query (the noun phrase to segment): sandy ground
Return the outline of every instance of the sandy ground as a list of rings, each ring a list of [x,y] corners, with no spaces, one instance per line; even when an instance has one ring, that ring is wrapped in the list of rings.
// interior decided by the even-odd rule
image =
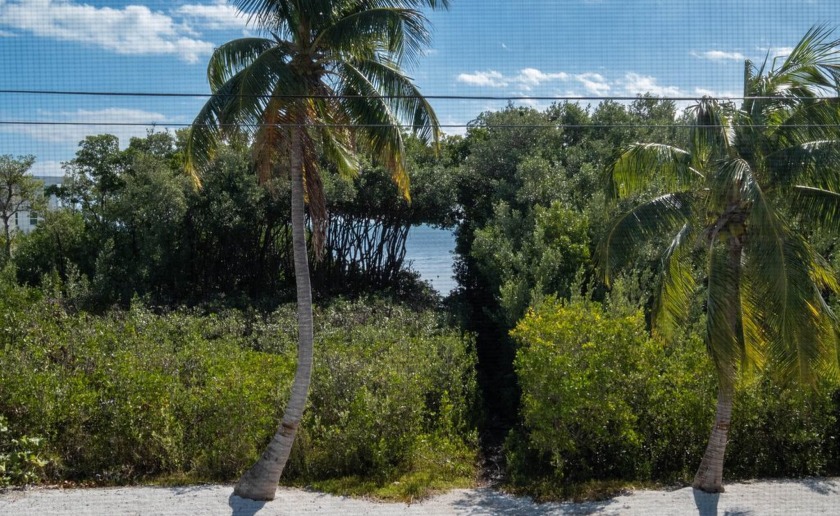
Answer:
[[[726,494],[710,495],[687,488],[669,491],[637,491],[602,502],[534,504],[530,499],[510,496],[488,488],[456,490],[413,505],[382,503],[334,496],[302,490],[281,488],[273,502],[258,503],[232,496],[232,486],[213,485],[175,488],[138,487],[90,489],[35,489],[0,493],[0,515],[195,515],[199,516],[220,515],[253,516],[332,514],[345,516],[359,514],[384,515],[568,515],[591,514],[614,515],[726,515],[731,516],[762,515],[840,515],[840,478],[751,482],[727,485]]]

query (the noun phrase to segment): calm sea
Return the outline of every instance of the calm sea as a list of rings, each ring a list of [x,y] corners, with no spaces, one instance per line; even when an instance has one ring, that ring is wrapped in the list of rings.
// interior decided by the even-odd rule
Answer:
[[[406,243],[406,261],[410,263],[410,267],[419,273],[422,279],[430,282],[439,293],[446,295],[457,286],[452,276],[453,254],[455,243],[454,234],[448,230],[438,229],[424,225],[411,227]]]

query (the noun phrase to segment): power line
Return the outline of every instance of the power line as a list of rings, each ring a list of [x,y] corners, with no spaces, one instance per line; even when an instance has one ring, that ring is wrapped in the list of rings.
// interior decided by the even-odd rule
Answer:
[[[276,99],[315,99],[338,98],[346,99],[373,98],[400,100],[420,99],[435,100],[470,100],[503,101],[631,101],[648,99],[663,101],[695,101],[707,98],[724,101],[747,100],[839,100],[840,96],[802,97],[792,96],[788,97],[768,96],[723,96],[719,97],[699,96],[581,96],[498,96],[476,95],[380,95],[376,96],[364,95],[287,95],[231,94],[224,96],[233,97]],[[210,98],[213,93],[161,92],[137,92],[58,90],[4,89],[0,89],[0,94],[64,96],[123,97],[184,98]]]
[[[714,128],[722,126],[710,125],[684,124],[650,124],[636,123],[614,124],[498,124],[484,125],[473,123],[464,123],[460,124],[438,124],[438,128],[474,128],[497,129],[532,128],[557,129],[598,129],[621,128],[673,128],[678,129],[701,128]],[[143,127],[186,128],[194,125],[190,123],[144,122],[100,122],[50,121],[16,120],[0,120],[0,125],[17,126],[70,126],[93,127]],[[221,124],[215,125],[195,124],[199,126],[215,128],[310,127],[343,128],[370,128],[393,127],[393,124],[323,124],[319,123],[301,124],[283,123],[279,124]],[[840,128],[840,124],[782,124],[786,128]],[[768,124],[729,124],[724,128],[740,128],[744,127],[763,128],[772,127]],[[421,129],[427,126],[408,124],[396,125],[403,129]]]

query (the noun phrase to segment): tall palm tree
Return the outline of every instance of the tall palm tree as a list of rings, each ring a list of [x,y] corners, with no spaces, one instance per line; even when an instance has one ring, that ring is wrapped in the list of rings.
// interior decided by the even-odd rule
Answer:
[[[233,131],[244,131],[251,137],[255,162],[262,181],[285,174],[291,178],[291,218],[299,332],[297,368],[289,400],[280,426],[259,461],[242,476],[234,491],[239,496],[259,500],[272,500],[303,414],[309,387],[313,356],[312,308],[303,203],[308,203],[315,252],[322,248],[327,214],[316,156],[324,156],[343,174],[356,174],[360,166],[353,151],[360,146],[382,160],[391,170],[394,181],[408,199],[408,182],[404,162],[404,144],[401,123],[409,123],[423,140],[438,139],[439,126],[433,111],[401,66],[416,60],[428,42],[427,21],[420,8],[448,8],[448,0],[238,0],[233,3],[249,17],[249,22],[266,36],[237,39],[220,46],[212,56],[207,70],[212,94],[193,123],[186,145],[186,165],[196,178],[201,166],[209,161],[218,143]]]
[[[809,384],[819,374],[838,374],[838,322],[822,294],[840,291],[836,275],[802,233],[818,226],[835,230],[840,229],[840,102],[840,44],[826,27],[813,27],[785,59],[757,68],[747,61],[745,68],[745,99],[740,107],[706,98],[688,110],[690,137],[686,148],[656,143],[640,143],[630,146],[609,169],[609,187],[614,197],[635,196],[659,187],[671,191],[636,206],[615,221],[600,245],[600,261],[607,280],[639,239],[667,236],[670,240],[661,257],[662,274],[653,329],[669,330],[685,312],[697,287],[691,264],[693,256],[702,256],[707,321],[706,343],[716,368],[719,383],[716,415],[709,442],[693,484],[695,488],[710,492],[722,492],[723,463],[738,372],[765,366]]]

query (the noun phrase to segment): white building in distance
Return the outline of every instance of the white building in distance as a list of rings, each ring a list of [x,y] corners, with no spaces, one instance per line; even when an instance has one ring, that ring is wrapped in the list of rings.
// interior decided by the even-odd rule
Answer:
[[[25,210],[20,210],[11,221],[11,228],[12,232],[18,231],[27,234],[34,230],[37,225],[43,218],[42,214]],[[59,186],[63,184],[64,176],[49,176],[33,175],[34,178],[43,181],[45,189],[51,186]],[[48,197],[47,209],[57,209],[60,205],[59,201],[54,195]]]

